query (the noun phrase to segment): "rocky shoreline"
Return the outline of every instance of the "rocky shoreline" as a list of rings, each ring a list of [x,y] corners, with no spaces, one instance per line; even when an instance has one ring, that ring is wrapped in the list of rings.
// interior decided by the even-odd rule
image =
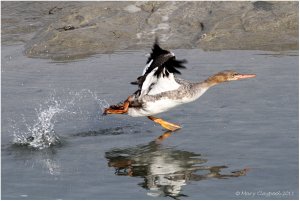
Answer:
[[[25,54],[29,57],[33,57],[59,59],[76,58],[98,53],[111,53],[118,50],[139,49],[149,48],[157,34],[164,47],[172,49],[183,48],[199,48],[205,50],[244,49],[251,50],[266,50],[277,51],[298,49],[299,22],[298,1],[282,2],[259,1],[239,2],[219,2],[207,1],[195,2],[191,1],[183,2],[162,1],[130,2],[121,2],[2,2],[2,44],[25,43]]]

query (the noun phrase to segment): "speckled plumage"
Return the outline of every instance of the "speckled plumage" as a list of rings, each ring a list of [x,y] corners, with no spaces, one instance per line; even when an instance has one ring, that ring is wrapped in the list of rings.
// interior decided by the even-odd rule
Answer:
[[[175,81],[180,85],[178,89],[163,92],[153,95],[149,95],[147,94],[141,97],[134,95],[132,100],[130,103],[128,113],[131,116],[147,116],[157,114],[168,110],[179,105],[193,101],[200,97],[209,87],[206,83],[202,82],[203,83],[192,83],[180,78],[175,77]]]

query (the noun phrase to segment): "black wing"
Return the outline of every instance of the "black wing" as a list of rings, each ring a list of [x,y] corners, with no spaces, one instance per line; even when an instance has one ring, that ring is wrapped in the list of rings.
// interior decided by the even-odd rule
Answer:
[[[186,60],[176,60],[176,59],[175,55],[171,52],[167,50],[162,49],[159,45],[157,39],[156,39],[152,49],[152,51],[147,61],[147,63],[142,75],[142,76],[138,77],[136,82],[131,82],[131,84],[138,84],[140,89],[141,88],[148,74],[153,71],[156,67],[158,67],[157,71],[153,74],[158,77],[161,76],[169,76],[169,72],[170,73],[182,74],[175,68],[185,68],[184,63],[186,63]]]

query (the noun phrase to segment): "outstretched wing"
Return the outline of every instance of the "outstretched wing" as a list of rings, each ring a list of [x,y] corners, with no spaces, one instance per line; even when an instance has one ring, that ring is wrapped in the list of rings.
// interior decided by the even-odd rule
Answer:
[[[133,82],[130,83],[133,84],[138,84],[140,88],[141,87],[147,75],[151,72],[157,67],[161,65],[167,61],[170,58],[174,57],[174,54],[171,52],[167,50],[163,50],[158,44],[158,43],[157,39],[156,39],[152,49],[152,51],[148,59],[145,67],[141,76],[137,78],[137,81]]]
[[[142,76],[138,77],[136,82],[132,82],[132,84],[138,84],[140,89],[136,92],[138,96],[146,94],[153,95],[164,91],[173,90],[179,87],[179,85],[174,79],[174,73],[180,74],[180,72],[176,69],[181,68],[186,68],[183,64],[187,62],[184,60],[176,60],[175,54],[167,50],[162,49],[158,44],[157,39],[153,46],[152,51],[148,59],[144,70]]]

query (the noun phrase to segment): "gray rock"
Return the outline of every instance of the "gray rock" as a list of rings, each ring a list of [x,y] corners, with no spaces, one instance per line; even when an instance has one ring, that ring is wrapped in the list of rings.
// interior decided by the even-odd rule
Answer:
[[[298,49],[298,12],[299,2],[293,2],[216,2],[212,1],[190,2],[158,2],[148,2],[2,2],[2,39],[5,45],[17,40],[25,43],[25,54],[30,57],[37,57],[59,59],[69,59],[81,57],[97,53],[108,53],[118,50],[148,48],[152,45],[155,35],[159,37],[161,43],[167,48],[200,48],[206,50],[241,49],[278,50]],[[21,17],[28,20],[19,21]],[[14,14],[9,11],[15,9]]]

